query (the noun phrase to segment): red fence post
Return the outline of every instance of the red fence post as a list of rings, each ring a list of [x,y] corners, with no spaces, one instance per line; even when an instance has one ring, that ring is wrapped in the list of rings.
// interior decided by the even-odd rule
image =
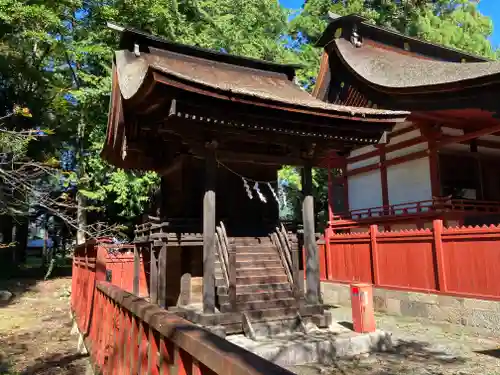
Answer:
[[[333,276],[332,267],[330,263],[332,258],[331,251],[331,243],[330,245],[331,238],[333,231],[331,227],[327,227],[325,231],[325,251],[326,275],[326,279],[329,280],[333,280]]]
[[[442,238],[443,226],[443,220],[433,220],[433,232],[434,252],[435,260],[437,275],[438,287],[437,289],[442,292],[446,292],[447,290],[445,269],[444,268],[444,258]]]
[[[378,225],[370,225],[370,252],[372,268],[372,279],[374,285],[380,285],[379,271],[378,254],[378,245],[377,241]]]

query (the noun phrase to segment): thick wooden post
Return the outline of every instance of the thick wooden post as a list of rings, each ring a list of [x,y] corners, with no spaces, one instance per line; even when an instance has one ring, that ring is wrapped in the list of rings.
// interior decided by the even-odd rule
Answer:
[[[133,271],[134,269],[133,282],[133,294],[137,296],[139,296],[139,284],[140,264],[140,251],[139,253],[138,245],[134,246],[134,264]]]
[[[378,252],[378,245],[377,241],[378,225],[370,225],[370,251],[373,276],[372,274],[373,285],[380,285],[379,271]]]
[[[166,308],[167,286],[167,242],[163,243],[159,253],[158,260],[158,305],[163,308]]]
[[[306,298],[308,303],[315,304],[319,303],[320,289],[319,260],[318,251],[315,235],[314,200],[312,193],[312,169],[311,164],[308,160],[302,170],[303,190],[304,199],[303,200],[302,207],[304,234],[304,242],[306,253],[306,263],[305,267],[306,271]]]
[[[444,265],[444,259],[442,238],[443,226],[443,220],[433,220],[433,231],[434,249],[435,261],[437,272],[438,286],[438,290],[442,292],[447,292],[446,275]]]
[[[429,142],[429,151],[428,149],[429,157],[430,176],[431,186],[431,192],[433,197],[439,197],[441,194],[441,188],[439,168],[439,154],[438,156],[436,141],[432,138]]]
[[[330,227],[334,219],[334,213],[333,209],[334,205],[333,186],[333,180],[331,162],[330,158],[329,157],[328,166],[328,222],[329,220],[328,224]]]
[[[216,176],[216,167],[215,146],[211,144],[206,148],[205,173],[205,192],[203,202],[203,311],[208,314],[215,312],[215,266],[216,244],[215,240],[216,222],[216,198],[215,194]]]
[[[156,252],[154,248],[152,242],[149,249],[151,254],[150,259],[150,301],[153,305],[158,303],[158,270]]]

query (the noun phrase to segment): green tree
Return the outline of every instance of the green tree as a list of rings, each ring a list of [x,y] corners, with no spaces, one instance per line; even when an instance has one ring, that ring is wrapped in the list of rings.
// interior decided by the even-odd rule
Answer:
[[[105,133],[110,85],[110,68],[113,50],[117,48],[118,35],[104,26],[108,21],[141,29],[174,41],[256,58],[281,62],[297,62],[298,58],[295,52],[285,47],[282,37],[287,29],[287,12],[273,0],[244,1],[240,0],[200,1],[190,1],[184,2],[156,0],[138,0],[132,1],[116,0],[108,1],[104,6],[101,1],[89,0],[83,3],[75,3],[65,16],[66,22],[70,26],[61,40],[73,79],[73,86],[69,93],[74,103],[70,111],[72,120],[78,131],[71,144],[76,151],[78,168],[71,177],[77,183],[80,206],[86,199],[88,209],[102,209],[104,217],[124,218],[129,222],[144,209],[149,193],[158,181],[157,177],[150,173],[140,175],[113,168],[101,160],[99,155]]]
[[[397,1],[375,0],[309,0],[305,5],[303,10],[290,24],[291,33],[297,38],[302,38],[305,43],[301,43],[301,56],[310,73],[302,80],[313,80],[317,75],[321,50],[315,48],[310,45],[318,40],[328,23],[328,11],[339,15],[358,14],[366,18],[374,24],[392,29],[406,35],[418,38],[489,58],[496,58],[496,52],[492,47],[488,37],[493,33],[493,24],[490,18],[481,14],[477,7],[478,0],[411,0]]]

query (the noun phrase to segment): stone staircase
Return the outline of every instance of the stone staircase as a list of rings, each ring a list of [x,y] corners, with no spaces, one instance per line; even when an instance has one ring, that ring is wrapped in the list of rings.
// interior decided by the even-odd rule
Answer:
[[[282,260],[278,250],[269,237],[240,237],[230,239],[231,249],[236,252],[236,307],[234,312],[230,303],[229,292],[220,262],[216,261],[216,283],[219,308],[222,313],[230,312],[243,314],[243,329],[246,334],[251,337],[267,336],[282,333],[301,331],[305,330],[300,311],[301,301],[295,298]],[[231,331],[231,327],[226,327],[226,331]]]

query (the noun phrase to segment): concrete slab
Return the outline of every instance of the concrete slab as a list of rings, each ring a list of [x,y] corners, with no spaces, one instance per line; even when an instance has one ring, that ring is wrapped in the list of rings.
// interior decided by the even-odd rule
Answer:
[[[327,329],[309,329],[307,334],[303,333],[297,333],[253,340],[243,335],[233,335],[226,337],[227,340],[256,354],[281,366],[289,366],[310,363],[330,364],[339,358],[352,357],[376,351],[383,351],[392,348],[391,335],[382,331],[378,331],[368,334],[358,334],[339,324],[334,323]]]

